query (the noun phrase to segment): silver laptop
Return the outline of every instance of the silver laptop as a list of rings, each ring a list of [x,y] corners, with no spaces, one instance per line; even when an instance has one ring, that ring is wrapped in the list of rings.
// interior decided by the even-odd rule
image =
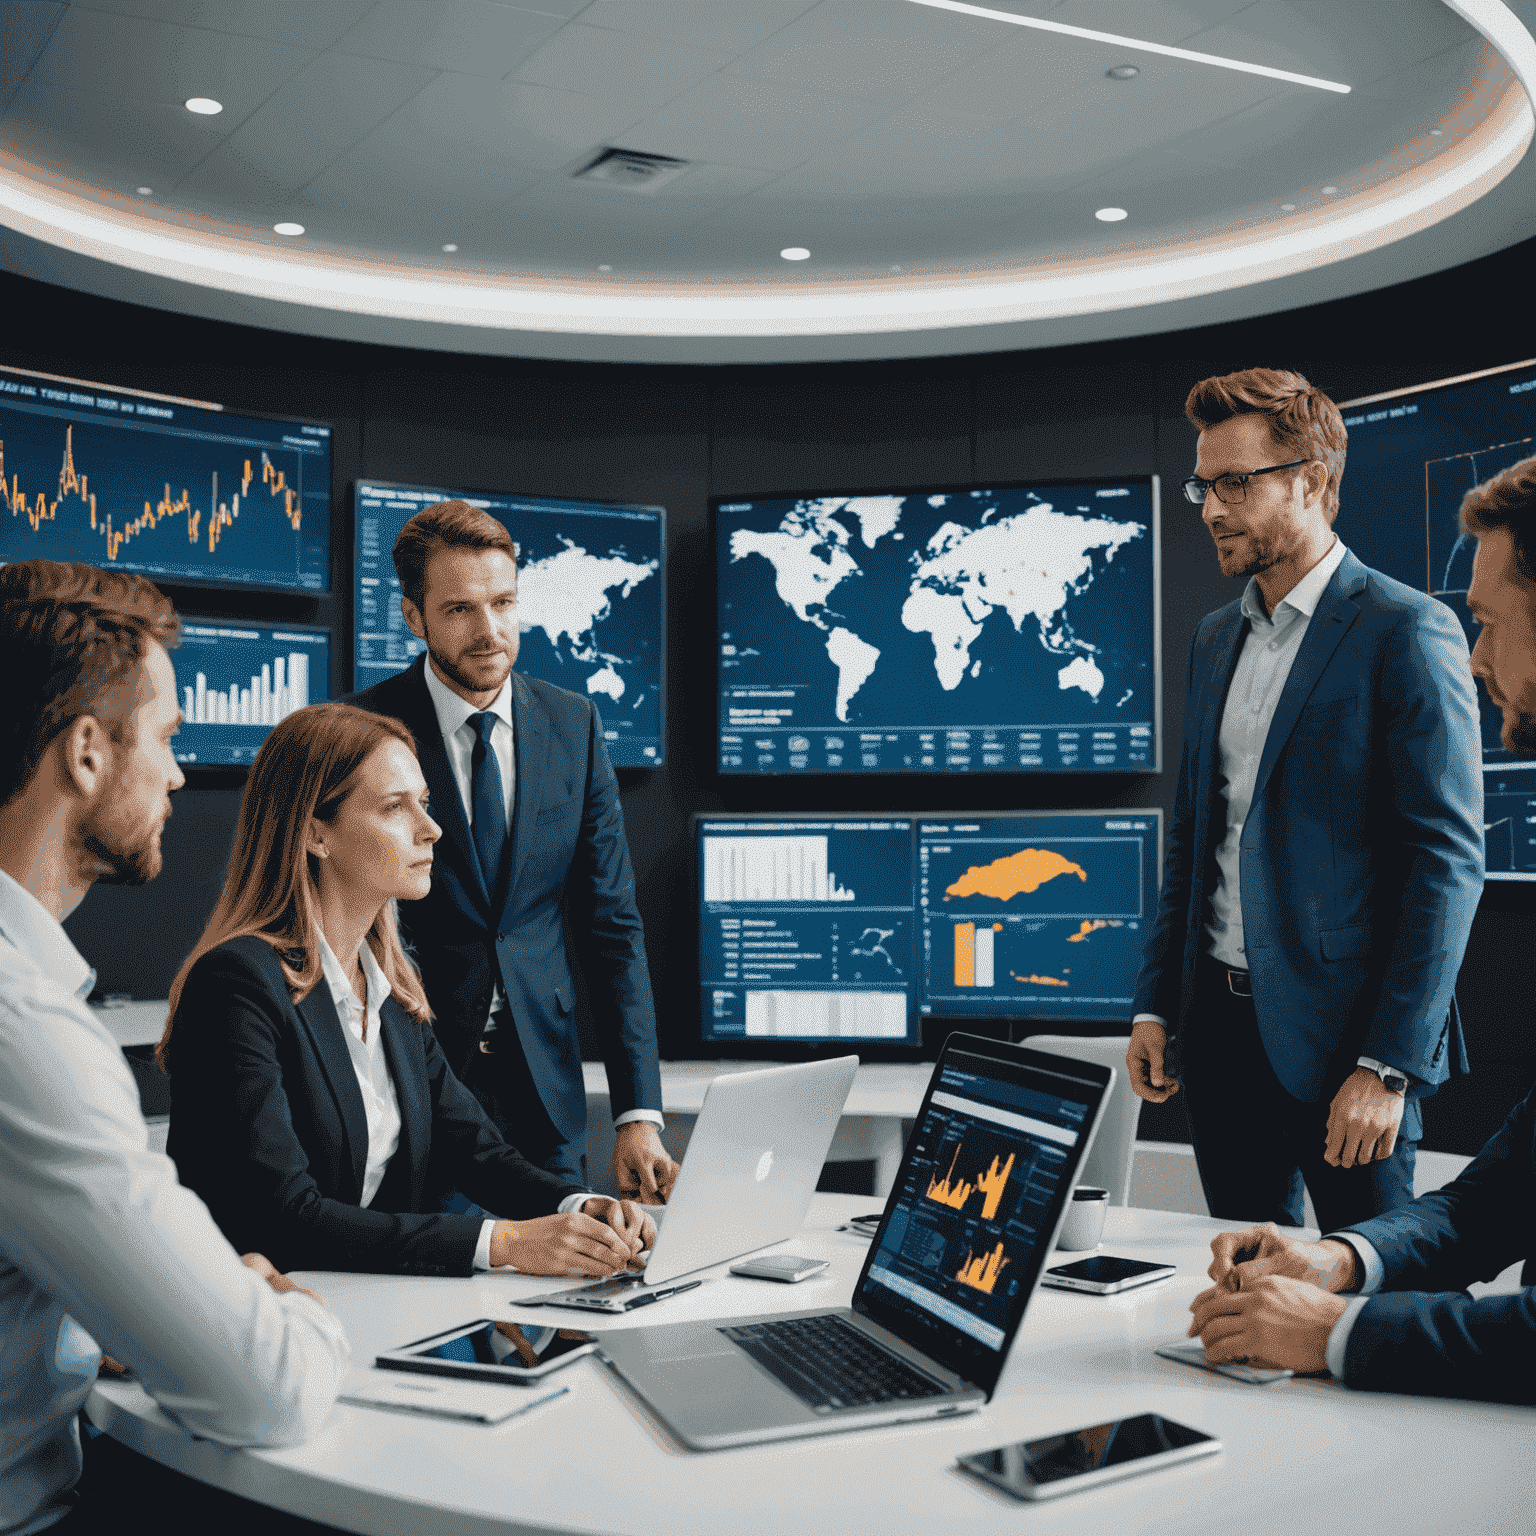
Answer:
[[[1115,1078],[1113,1068],[952,1033],[936,1065],[897,1179],[856,1286],[852,1306],[610,1331],[602,1340],[600,1356],[685,1444],[703,1450],[975,1411],[989,1399],[1058,1231],[1070,1192]]]

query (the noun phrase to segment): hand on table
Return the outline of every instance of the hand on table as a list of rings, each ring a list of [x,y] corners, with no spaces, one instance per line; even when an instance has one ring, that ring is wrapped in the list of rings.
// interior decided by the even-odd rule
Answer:
[[[648,1204],[664,1204],[680,1167],[666,1152],[654,1123],[642,1120],[627,1122],[616,1129],[616,1143],[613,1158],[613,1169],[617,1187],[622,1195],[634,1196]]]
[[[606,1221],[583,1211],[518,1221],[497,1220],[491,1236],[490,1262],[493,1267],[511,1264],[524,1273],[554,1275],[576,1273],[603,1279],[627,1270],[640,1249],[639,1239],[630,1233],[632,1218],[624,1216],[625,1229],[622,1233]],[[589,1208],[597,1207],[605,1218],[611,1208],[628,1204],[595,1196],[584,1203]],[[649,1225],[654,1235],[654,1224],[647,1221],[640,1226]]]
[[[1162,1103],[1179,1091],[1178,1081],[1166,1075],[1164,1066],[1168,1032],[1164,1027],[1146,1019],[1133,1024],[1126,1060],[1130,1084],[1137,1096],[1151,1103]]]
[[[327,1305],[326,1298],[318,1291],[298,1285],[274,1267],[264,1255],[256,1252],[242,1254],[242,1263],[268,1282],[273,1290],[280,1294],[295,1291],[310,1297],[323,1306]]]
[[[1298,1280],[1333,1294],[1358,1288],[1357,1255],[1351,1244],[1335,1239],[1312,1243],[1285,1235],[1273,1222],[1262,1226],[1218,1235],[1212,1242],[1213,1260],[1207,1272],[1217,1286],[1235,1292],[1247,1289],[1265,1275],[1278,1275]]]
[[[1332,1101],[1326,1130],[1325,1161],[1332,1166],[1350,1168],[1390,1157],[1394,1150],[1403,1113],[1405,1095],[1388,1090],[1373,1070],[1358,1066],[1346,1079]]]
[[[1245,1362],[1258,1366],[1286,1368],[1299,1372],[1326,1372],[1328,1335],[1349,1302],[1303,1280],[1275,1273],[1258,1277],[1236,1292],[1221,1283],[1199,1294],[1191,1304],[1192,1320],[1188,1335],[1200,1337],[1208,1360],[1214,1363]]]
[[[655,1221],[633,1200],[594,1196],[586,1201],[582,1208],[585,1213],[607,1224],[629,1245],[634,1258],[654,1244],[657,1231]]]

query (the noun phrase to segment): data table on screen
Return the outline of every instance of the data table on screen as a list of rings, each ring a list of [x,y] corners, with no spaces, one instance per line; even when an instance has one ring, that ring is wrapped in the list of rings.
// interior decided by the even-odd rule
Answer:
[[[664,612],[665,517],[663,508],[367,481],[355,486],[354,582],[355,612],[354,686],[363,689],[407,668],[426,648],[405,622],[391,553],[400,530],[413,514],[442,501],[460,499],[490,514],[507,528],[516,548],[518,565],[519,671],[591,698],[601,716],[607,750],[615,767],[655,767],[664,764]]]
[[[1117,482],[719,500],[714,503],[719,648],[718,767],[721,774],[1072,772],[1156,772],[1158,765],[1158,502],[1155,476]]]
[[[941,1016],[1112,1019],[1128,1017],[1147,922],[1155,907],[1159,882],[1161,812],[1141,809],[1131,813],[1066,813],[922,819],[917,822],[917,875],[921,938],[921,1013]]]
[[[1366,564],[1443,601],[1457,614],[1471,645],[1479,632],[1466,601],[1477,541],[1460,529],[1459,512],[1465,493],[1512,465],[1536,455],[1536,362],[1529,361],[1476,374],[1433,382],[1343,405],[1348,441],[1348,471],[1341,485],[1337,533]],[[1516,758],[1501,742],[1502,715],[1478,684],[1484,772],[1487,872],[1490,879],[1536,880],[1536,823],[1529,820],[1536,797],[1536,764]]]
[[[301,627],[276,628],[186,621],[182,627],[182,643],[170,653],[178,684],[183,720],[173,744],[178,762],[206,766],[248,766],[273,727],[293,712],[329,698],[329,631]]]
[[[219,409],[0,370],[0,563],[36,558],[82,562],[177,582],[324,591],[329,587],[331,431],[323,424],[239,416]]]
[[[696,823],[699,874],[701,1011],[706,1041],[843,1039],[907,1043],[914,1029],[916,938],[911,820],[763,819],[703,819]]]

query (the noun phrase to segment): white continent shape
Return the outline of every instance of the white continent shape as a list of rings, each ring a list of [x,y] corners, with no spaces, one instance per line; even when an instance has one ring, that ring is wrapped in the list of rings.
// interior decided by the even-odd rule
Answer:
[[[542,627],[553,647],[568,638],[574,659],[593,662],[599,658],[592,631],[611,615],[611,593],[617,591],[620,600],[628,598],[636,586],[656,573],[659,561],[634,562],[617,555],[596,556],[563,537],[565,547],[556,554],[524,565],[518,577],[518,616],[521,631]]]
[[[586,687],[588,694],[604,693],[618,703],[626,690],[626,683],[610,662],[597,672],[587,678]]]
[[[839,626],[832,630],[826,643],[827,654],[838,669],[839,676],[836,699],[836,716],[839,721],[846,723],[849,703],[874,670],[882,652],[845,627]]]
[[[903,498],[897,496],[848,498],[845,507],[859,518],[862,541],[867,548],[874,548],[881,537],[895,529],[901,517]]]
[[[1101,670],[1088,655],[1079,655],[1058,671],[1058,689],[1064,690],[1074,687],[1080,688],[1096,700],[1102,690],[1105,679]]]
[[[836,502],[801,504],[783,518],[779,529],[768,533],[739,528],[730,535],[731,563],[757,553],[774,567],[776,595],[803,621],[828,628],[821,614],[810,610],[824,608],[830,593],[842,580],[860,569],[846,549],[848,529],[822,509],[841,505]],[[816,552],[821,548],[827,548],[825,559]]]

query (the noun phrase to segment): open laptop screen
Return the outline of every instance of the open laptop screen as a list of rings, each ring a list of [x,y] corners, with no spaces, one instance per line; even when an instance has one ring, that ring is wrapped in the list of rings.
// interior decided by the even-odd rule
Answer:
[[[937,1066],[853,1300],[855,1309],[990,1393],[1040,1273],[1107,1089],[1108,1069],[957,1034],[952,1036]]]

